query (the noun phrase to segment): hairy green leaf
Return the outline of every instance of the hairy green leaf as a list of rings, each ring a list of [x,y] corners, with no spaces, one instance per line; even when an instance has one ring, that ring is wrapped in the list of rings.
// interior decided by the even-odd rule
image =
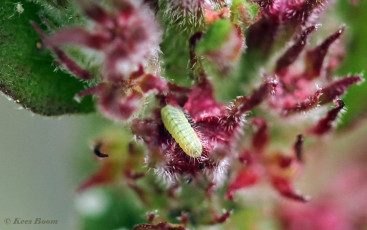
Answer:
[[[74,95],[86,87],[86,84],[75,78],[59,70],[55,71],[55,67],[50,53],[36,46],[41,44],[39,37],[33,28],[30,24],[32,20],[40,23],[39,15],[42,9],[39,5],[24,0],[15,2],[15,1],[4,0],[0,2],[0,61],[1,65],[0,72],[0,87],[1,91],[21,105],[35,113],[48,116],[57,115],[79,113],[87,113],[94,110],[93,104],[91,98],[84,99],[82,103],[78,103],[73,99]]]

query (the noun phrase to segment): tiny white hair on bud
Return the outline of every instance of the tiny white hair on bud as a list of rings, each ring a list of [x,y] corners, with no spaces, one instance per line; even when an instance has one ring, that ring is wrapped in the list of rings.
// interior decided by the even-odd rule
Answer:
[[[154,169],[154,173],[160,178],[163,180],[164,184],[168,186],[171,185],[172,185],[179,180],[179,175],[175,173],[171,173],[165,166],[161,166]]]
[[[204,173],[215,185],[219,187],[223,185],[225,181],[228,168],[229,164],[229,160],[226,158],[224,159],[222,159],[214,169],[204,169]]]

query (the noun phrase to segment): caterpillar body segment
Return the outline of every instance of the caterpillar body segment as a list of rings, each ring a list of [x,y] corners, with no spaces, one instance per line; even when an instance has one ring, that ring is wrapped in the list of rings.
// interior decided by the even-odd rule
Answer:
[[[202,145],[199,138],[194,130],[191,126],[184,113],[180,109],[175,107],[171,105],[167,105],[161,109],[161,115],[163,123],[165,127],[182,149],[186,154],[194,158],[201,156],[202,152]]]

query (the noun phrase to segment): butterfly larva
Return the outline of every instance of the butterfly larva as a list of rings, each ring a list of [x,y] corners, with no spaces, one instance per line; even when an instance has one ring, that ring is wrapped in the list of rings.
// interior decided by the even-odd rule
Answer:
[[[202,145],[200,140],[188,121],[184,113],[180,109],[170,105],[167,105],[161,109],[161,115],[163,123],[165,127],[182,149],[186,154],[194,158],[199,157],[202,153]]]

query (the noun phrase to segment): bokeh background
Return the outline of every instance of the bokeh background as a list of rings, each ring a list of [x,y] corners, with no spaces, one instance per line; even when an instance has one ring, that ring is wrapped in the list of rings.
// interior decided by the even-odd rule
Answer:
[[[74,192],[79,183],[86,174],[77,169],[78,163],[83,157],[88,158],[88,144],[79,142],[92,136],[85,131],[89,122],[93,121],[93,116],[79,117],[47,118],[32,114],[13,102],[9,101],[3,95],[0,99],[0,144],[1,148],[0,173],[0,214],[1,220],[0,229],[76,229],[77,221],[74,202],[75,198]],[[5,225],[5,218],[17,218],[28,219],[41,218],[58,220],[58,225]]]

